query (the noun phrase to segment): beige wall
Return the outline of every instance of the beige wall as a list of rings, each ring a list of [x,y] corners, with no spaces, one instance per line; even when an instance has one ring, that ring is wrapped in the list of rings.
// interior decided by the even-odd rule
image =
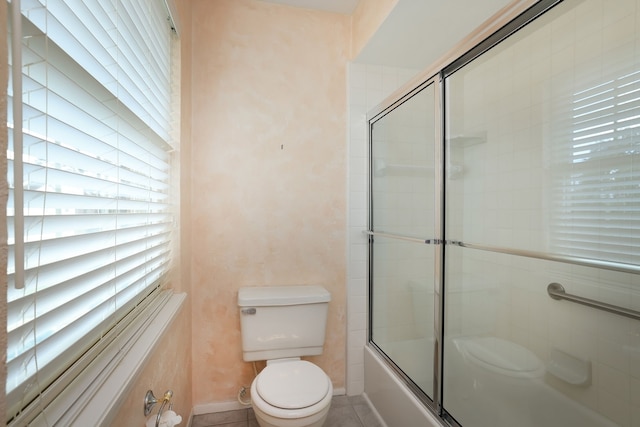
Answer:
[[[335,387],[345,387],[346,272],[346,65],[349,53],[350,20],[348,16],[288,7],[254,0],[193,0],[193,113],[192,204],[191,221],[194,236],[192,246],[193,360],[193,386],[194,404],[235,400],[240,386],[250,384],[253,378],[251,364],[242,361],[238,312],[236,302],[238,288],[245,286],[316,284],[324,285],[332,294],[324,355],[312,359],[329,374]]]
[[[132,420],[142,421],[141,400],[149,387],[158,395],[168,388],[175,390],[175,409],[186,418],[194,404],[234,400],[240,384],[249,384],[253,375],[250,365],[241,361],[238,320],[235,301],[239,286],[308,283],[324,284],[333,293],[325,355],[313,359],[330,374],[335,387],[345,387],[346,299],[345,265],[346,195],[346,64],[351,55],[351,24],[358,52],[398,0],[390,0],[387,7],[364,0],[353,17],[298,9],[251,0],[177,1],[181,19],[182,72],[181,135],[181,251],[182,267],[176,289],[192,295],[129,393],[114,425],[127,425]],[[6,32],[0,32],[0,118],[6,114],[6,65]],[[6,275],[0,278],[0,320],[6,325]],[[0,156],[6,156],[6,123],[0,120]],[[4,216],[7,190],[4,180],[0,186],[0,214]],[[1,354],[6,351],[6,327],[0,330]],[[0,22],[5,22],[6,2],[0,2]],[[0,161],[0,175],[6,175],[6,160]],[[3,242],[0,261],[6,263],[6,247]],[[4,390],[0,394],[0,409],[4,415]],[[0,241],[6,242],[6,229],[0,230]],[[4,363],[0,376],[4,383]],[[191,56],[196,69],[191,70]]]
[[[0,170],[0,176],[5,177],[7,172],[7,163],[6,159],[7,145],[7,130],[6,126],[7,104],[7,79],[8,75],[7,68],[7,34],[5,30],[0,33],[0,119]],[[6,269],[0,276],[0,325],[4,325],[0,330],[0,360],[6,361],[6,301],[7,291]],[[8,191],[6,179],[0,179],[0,223],[6,224],[6,202]],[[6,226],[0,228],[0,265],[6,266],[7,262],[6,230]],[[6,420],[5,411],[5,387],[2,385],[0,393],[0,413]],[[7,23],[7,5],[5,1],[0,1],[0,22]],[[0,384],[5,384],[6,374],[6,363],[2,363],[0,370]]]
[[[353,13],[352,18],[351,53],[350,58],[355,59],[362,49],[377,30],[398,2],[398,0],[359,0],[358,5]]]

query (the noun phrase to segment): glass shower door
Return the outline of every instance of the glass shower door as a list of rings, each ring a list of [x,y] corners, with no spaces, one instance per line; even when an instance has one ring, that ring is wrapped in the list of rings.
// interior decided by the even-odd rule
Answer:
[[[548,285],[560,282],[568,293],[638,312],[640,308],[640,70],[640,1],[566,1],[464,66],[445,71],[446,145],[448,171],[446,182],[445,312],[443,408],[461,425],[472,427],[562,427],[631,426],[637,423],[640,382],[640,320],[549,297]]]
[[[422,87],[371,123],[371,191],[370,246],[371,266],[370,279],[371,315],[370,340],[388,357],[405,380],[433,399],[434,379],[434,347],[435,343],[434,322],[434,281],[438,232],[435,218],[436,182],[435,156],[436,138],[436,101],[435,84],[431,83]]]

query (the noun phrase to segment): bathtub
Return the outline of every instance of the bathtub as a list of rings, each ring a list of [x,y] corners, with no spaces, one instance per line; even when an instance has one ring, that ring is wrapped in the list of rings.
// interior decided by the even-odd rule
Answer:
[[[506,395],[498,398],[495,394],[483,393],[482,387],[466,386],[464,396],[460,396],[458,401],[450,403],[459,422],[465,427],[604,427],[614,427],[618,425],[554,389],[543,381],[532,382],[527,398],[519,403],[508,401],[514,397]],[[446,425],[424,405],[387,364],[374,348],[364,346],[365,393],[375,410],[388,427],[407,426],[442,427]],[[459,378],[451,379],[473,384],[472,367],[460,365],[458,370]],[[400,345],[410,346],[411,342]],[[495,408],[499,408],[499,417]],[[443,405],[448,408],[446,400]]]
[[[528,427],[618,427],[618,425],[592,410],[576,402],[543,382],[539,381],[534,384],[528,398],[519,402],[517,398],[510,396],[499,398],[495,396],[472,396],[476,393],[482,393],[482,391],[471,389],[469,394],[460,400],[468,399],[466,404],[462,402],[451,403],[455,409],[456,420],[463,426],[480,427],[505,427],[509,426]],[[450,408],[444,400],[445,407]]]

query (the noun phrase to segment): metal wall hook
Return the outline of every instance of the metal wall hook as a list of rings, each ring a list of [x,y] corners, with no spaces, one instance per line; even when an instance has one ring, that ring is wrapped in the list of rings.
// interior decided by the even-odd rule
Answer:
[[[158,401],[151,390],[148,390],[145,395],[144,402],[144,413],[145,417],[149,415],[151,412],[153,408]]]

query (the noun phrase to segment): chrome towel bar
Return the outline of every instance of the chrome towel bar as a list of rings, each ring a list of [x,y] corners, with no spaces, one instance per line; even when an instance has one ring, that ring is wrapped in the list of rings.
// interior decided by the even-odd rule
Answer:
[[[640,320],[640,312],[622,307],[574,295],[566,293],[564,287],[558,283],[550,283],[547,288],[547,291],[550,297],[556,300],[566,300],[594,308],[627,317],[638,320]]]
[[[502,253],[509,255],[521,256],[557,262],[559,262],[588,267],[635,274],[640,274],[640,265],[618,262],[578,257],[549,253],[532,251],[513,248],[483,245],[453,240],[447,240],[446,243],[450,245],[491,252]]]

